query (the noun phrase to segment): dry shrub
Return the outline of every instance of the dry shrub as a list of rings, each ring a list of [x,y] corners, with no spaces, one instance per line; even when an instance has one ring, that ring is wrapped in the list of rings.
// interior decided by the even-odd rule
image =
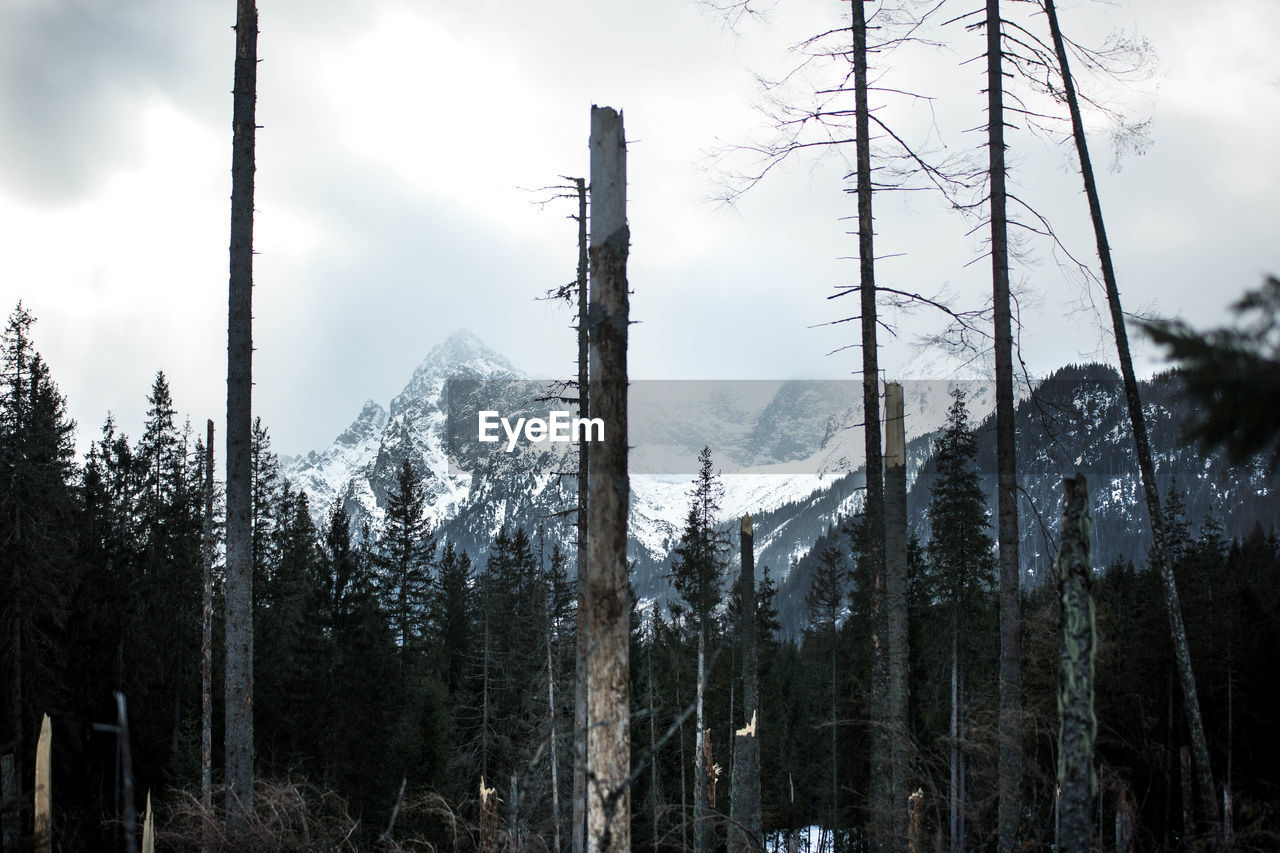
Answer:
[[[359,824],[349,813],[346,802],[335,793],[321,791],[306,782],[282,781],[258,781],[255,785],[254,814],[249,830],[253,849],[297,853],[358,850],[356,839]],[[157,847],[164,850],[189,851],[207,850],[211,853],[230,853],[241,848],[229,842],[225,830],[225,813],[219,801],[210,810],[203,806],[198,795],[186,790],[174,790],[165,805],[162,828],[157,831]]]

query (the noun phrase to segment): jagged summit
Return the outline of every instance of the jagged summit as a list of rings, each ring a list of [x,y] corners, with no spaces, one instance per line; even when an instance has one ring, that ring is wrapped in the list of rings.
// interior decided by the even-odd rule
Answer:
[[[490,347],[474,333],[459,327],[442,342],[434,347],[416,369],[403,391],[391,401],[390,416],[395,418],[414,400],[438,398],[445,381],[452,378],[463,379],[518,379],[526,376],[513,366],[505,356]]]
[[[364,404],[360,413],[347,429],[335,439],[335,445],[354,446],[379,435],[386,425],[389,416],[385,408],[370,398]]]

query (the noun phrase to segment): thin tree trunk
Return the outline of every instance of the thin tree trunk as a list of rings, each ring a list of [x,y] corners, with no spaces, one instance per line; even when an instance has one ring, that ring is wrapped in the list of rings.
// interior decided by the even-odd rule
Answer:
[[[561,847],[560,803],[559,796],[558,758],[559,746],[557,742],[555,695],[555,674],[553,664],[551,635],[553,630],[550,619],[548,619],[547,660],[548,684],[548,712],[550,759],[554,853],[560,853]]]
[[[117,747],[120,761],[122,798],[123,806],[122,815],[126,853],[134,853],[137,849],[134,781],[126,699],[123,693],[115,690],[114,695],[117,706]]]
[[[699,626],[697,656],[695,752],[694,775],[694,801],[693,822],[694,850],[698,853],[709,853],[712,846],[712,841],[709,824],[709,813],[706,756],[706,731],[704,713],[705,661],[705,620],[699,616]]]
[[[508,819],[508,848],[511,853],[519,853],[518,808],[518,774],[513,772],[510,776],[510,783]]]
[[[587,656],[585,620],[586,610],[586,572],[588,545],[587,519],[589,492],[588,476],[589,442],[578,443],[577,518],[577,605],[575,690],[574,770],[572,818],[573,822],[572,839],[573,853],[584,853],[586,828],[587,684],[586,668]],[[587,192],[585,178],[574,179],[579,202],[577,287],[578,303],[578,401],[579,417],[585,421],[589,411],[588,376],[589,343],[588,338],[588,287]]]
[[[902,385],[895,382],[886,384],[885,395],[886,417],[885,494],[885,564],[889,686],[888,701],[890,748],[890,817],[891,843],[899,849],[908,833],[907,767],[909,762],[908,683],[909,668],[907,596],[907,495],[904,409]]]
[[[1203,811],[1212,826],[1219,820],[1210,760],[1176,583],[1166,548],[1160,499],[1140,397],[1132,362],[1118,289],[1098,193],[1073,80],[1053,0],[1046,0],[1045,5],[1068,106],[1086,194],[1088,200],[1121,369],[1127,406],[1132,427],[1153,538],[1152,557],[1160,572],[1184,704],[1194,754]]]
[[[756,641],[756,603],[754,569],[754,546],[752,520],[748,514],[740,519],[741,576],[740,583],[741,612],[738,632],[743,644],[743,713],[744,727],[735,731],[731,802],[731,818],[728,853],[744,853],[762,848],[761,821],[759,746],[758,669]]]
[[[652,833],[652,853],[657,853],[659,846],[659,824],[658,817],[660,804],[658,782],[658,756],[656,734],[656,721],[654,691],[653,647],[656,641],[656,614],[651,618],[652,632],[647,652],[648,666],[648,694],[650,741],[650,778]]]
[[[201,805],[206,816],[212,815],[212,630],[213,614],[212,591],[212,568],[214,557],[213,527],[214,493],[213,465],[214,421],[208,419],[205,452],[204,504],[202,570],[202,618],[201,669],[202,675],[201,698]],[[202,840],[202,850],[207,850],[210,842],[206,826],[205,836]]]
[[[604,421],[605,434],[590,462],[589,549],[587,582],[588,676],[588,853],[627,853],[630,849],[630,791],[629,586],[626,554],[629,483],[627,464],[627,339],[629,316],[626,270],[629,240],[626,216],[626,156],[622,115],[609,108],[593,107],[591,125],[590,367],[589,388],[591,413]]]
[[[254,0],[237,0],[233,135],[228,347],[226,599],[225,754],[228,836],[244,845],[253,809],[253,648],[251,423],[252,281],[255,111],[258,25]]]
[[[869,129],[866,0],[851,0],[851,11],[855,90],[856,184],[859,254],[860,307],[866,487],[864,518],[871,575],[872,686],[870,707],[871,729],[871,776],[872,818],[871,835],[873,845],[887,843],[892,803],[891,744],[888,731],[889,671],[885,606],[884,516],[877,332],[877,298],[874,275],[874,236]]]
[[[1001,21],[999,0],[986,0],[989,180],[996,392],[996,411],[998,543],[1000,570],[999,755],[998,851],[1008,853],[1015,848],[1020,812],[1021,746],[1020,705],[1021,675],[1020,669],[1021,643],[1020,579],[1017,502],[1016,450],[1014,424],[1010,283],[1008,258]]]
[[[1059,821],[1061,850],[1089,850],[1092,833],[1091,807],[1096,787],[1093,765],[1093,754],[1097,726],[1094,711],[1094,659],[1096,644],[1092,582],[1092,524],[1085,477],[1064,478],[1064,505],[1060,548],[1057,562],[1060,603],[1060,641],[1058,703],[1060,711],[1057,782],[1060,793]]]
[[[687,753],[685,738],[684,717],[682,713],[679,721],[680,745],[681,791],[680,811],[681,817],[681,847],[682,853],[686,853],[689,849],[688,828],[687,762],[686,757]],[[680,672],[679,663],[677,659],[676,668],[676,696],[681,697]]]
[[[959,824],[961,807],[959,796],[958,687],[958,634],[959,628],[958,607],[953,601],[952,614],[950,690],[949,751],[949,802],[948,817],[950,853],[959,853]]]

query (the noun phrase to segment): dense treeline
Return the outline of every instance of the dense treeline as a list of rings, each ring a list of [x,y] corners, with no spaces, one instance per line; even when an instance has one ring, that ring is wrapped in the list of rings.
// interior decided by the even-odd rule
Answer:
[[[499,529],[482,564],[436,537],[427,520],[419,471],[403,464],[380,530],[354,529],[341,504],[320,514],[280,475],[267,430],[258,422],[253,441],[253,554],[255,601],[255,733],[258,776],[339,794],[365,847],[381,833],[406,782],[395,837],[468,847],[488,841],[568,845],[572,786],[575,600],[570,558],[537,529]],[[131,440],[109,417],[82,459],[76,459],[65,402],[31,339],[32,316],[19,306],[6,325],[0,381],[0,560],[2,564],[0,751],[15,753],[21,777],[29,779],[40,715],[54,720],[55,832],[62,850],[115,844],[121,811],[116,737],[93,726],[115,721],[114,690],[127,697],[136,799],[152,791],[171,826],[178,788],[196,790],[200,771],[200,583],[204,540],[205,447],[175,412],[165,376],[155,375],[142,436]],[[636,603],[632,620],[633,833],[636,849],[719,848],[727,839],[734,732],[745,726],[739,589],[728,569],[737,531],[716,515],[717,476],[706,452],[670,573],[674,593],[667,601]],[[935,442],[928,539],[910,545],[911,789],[923,790],[925,832],[960,849],[988,849],[996,835],[997,604],[990,513],[977,471],[975,438],[959,393],[947,427]],[[835,524],[821,541],[803,633],[784,638],[774,577],[762,566],[755,594],[763,830],[777,839],[812,824],[835,830],[840,849],[860,849],[869,819],[870,572],[859,518]],[[1174,490],[1165,517],[1216,767],[1231,797],[1236,838],[1262,847],[1275,838],[1276,669],[1280,632],[1280,542],[1261,527],[1242,540],[1228,540],[1212,514],[1194,531]],[[1098,825],[1109,849],[1119,818],[1141,848],[1172,849],[1201,830],[1183,823],[1187,788],[1186,736],[1157,576],[1138,554],[1102,569],[1097,585]],[[1057,600],[1047,584],[1026,595],[1023,665],[1025,841],[1053,844],[1056,723]],[[703,708],[695,717],[701,636]]]

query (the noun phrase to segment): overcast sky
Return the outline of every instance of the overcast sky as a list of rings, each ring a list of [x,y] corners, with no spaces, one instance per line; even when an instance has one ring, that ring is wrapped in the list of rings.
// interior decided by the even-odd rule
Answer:
[[[327,446],[370,397],[386,405],[430,349],[456,327],[467,327],[535,376],[570,373],[574,348],[568,309],[533,299],[574,276],[576,232],[565,201],[538,208],[532,189],[586,172],[590,105],[622,108],[629,144],[633,376],[648,378],[821,378],[850,376],[858,351],[825,354],[851,341],[854,327],[808,328],[856,312],[853,297],[828,302],[833,287],[856,282],[853,198],[845,193],[848,153],[811,151],[776,170],[730,209],[716,203],[725,170],[707,152],[763,137],[755,73],[778,78],[796,63],[787,46],[814,32],[847,25],[847,4],[825,0],[777,0],[763,21],[744,21],[734,30],[693,0],[499,2],[493,0],[260,0],[255,297],[255,406],[283,453]],[[154,373],[166,371],[179,413],[223,423],[235,0],[7,0],[0,9],[0,302],[6,314],[21,299],[39,319],[33,336],[70,403],[84,449],[110,411],[136,437]],[[1226,305],[1280,267],[1280,57],[1274,50],[1280,7],[1274,0],[1139,0],[1108,5],[1067,0],[1059,11],[1068,30],[1095,42],[1115,28],[1137,29],[1154,50],[1156,75],[1105,92],[1111,104],[1152,119],[1149,148],[1108,170],[1113,153],[1102,121],[1091,120],[1102,195],[1127,309],[1222,323]],[[972,225],[921,193],[878,200],[877,250],[881,282],[976,306],[989,291],[989,268]],[[932,95],[932,102],[880,99],[894,128],[935,151],[981,153],[982,87],[981,36],[954,24],[941,32],[947,47],[884,59],[882,85]],[[1014,271],[1024,288],[1021,344],[1033,375],[1084,358],[1115,359],[1080,280],[1061,271],[1040,242]],[[1071,148],[1019,129],[1008,136],[1015,187],[1047,215],[1077,258],[1096,260]],[[881,362],[889,376],[936,376],[944,361],[911,345],[935,320],[922,312],[903,319]],[[752,159],[739,155],[727,168],[749,169]]]

